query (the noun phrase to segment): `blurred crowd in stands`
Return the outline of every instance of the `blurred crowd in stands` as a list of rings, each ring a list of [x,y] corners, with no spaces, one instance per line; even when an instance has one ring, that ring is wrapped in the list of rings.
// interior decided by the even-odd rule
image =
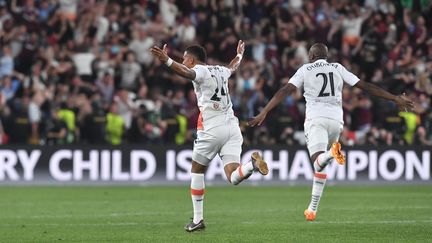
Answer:
[[[208,64],[226,64],[235,56],[237,41],[243,39],[247,46],[241,67],[229,82],[231,98],[244,135],[246,145],[304,144],[303,126],[305,103],[300,92],[287,97],[284,103],[271,113],[261,127],[248,129],[246,122],[257,113],[303,63],[308,62],[307,52],[312,43],[321,42],[329,45],[330,61],[341,63],[365,81],[374,83],[396,94],[404,93],[417,102],[414,111],[399,111],[393,103],[371,97],[355,88],[345,87],[343,93],[345,117],[345,128],[340,139],[346,145],[432,145],[432,1],[426,0],[205,0],[0,0],[0,140],[2,144],[178,144],[188,144],[193,141],[199,112],[191,82],[175,75],[165,66],[151,56],[148,50],[150,46],[168,44],[170,56],[180,62],[185,47],[191,44],[201,44],[208,51]]]

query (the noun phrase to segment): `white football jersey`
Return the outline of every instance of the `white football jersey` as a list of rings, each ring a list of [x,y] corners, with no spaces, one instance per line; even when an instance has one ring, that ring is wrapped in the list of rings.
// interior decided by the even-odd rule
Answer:
[[[325,59],[320,59],[312,63],[305,64],[299,68],[289,82],[298,88],[304,87],[304,95],[306,102],[306,120],[312,119],[318,117],[325,117],[339,121],[343,124],[342,94],[343,82],[345,82],[351,86],[353,86],[360,80],[357,76],[345,69],[345,67],[338,63],[328,63]]]
[[[228,87],[228,80],[231,75],[231,71],[227,68],[223,66],[203,65],[196,65],[192,68],[195,72],[196,76],[193,82],[194,89],[197,97],[197,101],[200,112],[198,123],[198,129],[209,129],[217,126],[224,125],[232,121],[238,121],[234,114],[232,107],[232,103],[230,99]]]

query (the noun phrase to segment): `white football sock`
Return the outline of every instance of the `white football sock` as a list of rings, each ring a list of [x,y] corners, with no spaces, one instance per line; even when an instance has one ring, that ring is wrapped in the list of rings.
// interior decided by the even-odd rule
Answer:
[[[316,172],[320,172],[323,171],[326,166],[332,161],[333,157],[330,150],[328,151],[327,151],[318,155],[318,156],[314,162],[313,165]]]
[[[237,185],[244,179],[247,178],[253,173],[254,169],[253,165],[251,161],[248,162],[244,164],[240,164],[237,168],[231,175],[230,180],[232,184]]]
[[[194,215],[193,218],[193,222],[196,224],[200,222],[203,218],[203,204],[205,188],[204,178],[204,174],[192,173],[191,174],[191,195],[193,206]]]
[[[326,181],[326,174],[324,173],[320,173],[316,172],[314,176],[313,183],[312,194],[311,201],[309,205],[308,209],[316,212],[317,211],[321,196],[322,196],[323,191]]]

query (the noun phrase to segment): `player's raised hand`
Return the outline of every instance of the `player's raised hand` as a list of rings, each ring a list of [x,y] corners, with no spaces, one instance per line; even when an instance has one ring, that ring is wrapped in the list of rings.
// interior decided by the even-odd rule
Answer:
[[[163,47],[163,49],[158,48],[160,47],[155,46],[151,47],[150,50],[151,54],[160,60],[161,62],[166,63],[166,62],[169,58],[168,54],[167,53],[167,46],[166,43]]]
[[[266,117],[266,113],[260,112],[262,113],[260,113],[255,117],[250,120],[247,124],[249,125],[247,126],[253,127],[257,125],[261,125],[263,121],[264,121]]]
[[[239,54],[243,55],[245,49],[245,45],[244,41],[240,40],[239,40],[237,48],[237,54]]]
[[[168,55],[168,51],[167,44],[164,44],[163,47],[162,51],[167,55]]]
[[[398,98],[395,101],[395,102],[398,106],[401,111],[409,111],[413,109],[414,107],[414,102],[407,97],[406,97],[405,93],[396,97]]]

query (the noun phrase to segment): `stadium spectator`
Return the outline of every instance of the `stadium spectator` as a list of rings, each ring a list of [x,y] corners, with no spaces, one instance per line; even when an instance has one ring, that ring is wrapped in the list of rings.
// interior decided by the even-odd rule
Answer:
[[[424,127],[420,126],[421,127],[418,127],[417,131],[413,144],[416,145],[421,145],[432,146],[432,141],[427,138],[426,135],[426,131]]]
[[[153,60],[153,56],[149,54],[148,49],[152,46],[154,45],[154,41],[153,37],[149,36],[147,32],[146,31],[141,29],[142,30],[137,30],[132,32],[132,40],[128,46],[130,50],[134,52],[137,57],[138,62],[145,66],[146,67],[150,66]]]
[[[144,81],[141,74],[141,67],[135,59],[135,54],[131,52],[130,52],[126,54],[126,60],[123,61],[121,65],[121,80],[120,87],[126,89],[130,91],[134,91],[136,92],[139,85],[143,83]]]
[[[76,133],[75,135],[76,129],[76,115],[74,111],[73,112],[71,103],[74,102],[74,101],[73,97],[69,97],[67,101],[62,103],[60,108],[57,113],[57,117],[61,120],[65,122],[67,130],[67,134],[64,141],[63,142],[67,144],[73,143],[76,137]]]
[[[111,72],[114,72],[111,70],[109,70],[103,74],[102,73],[103,77],[96,81],[96,86],[101,95],[101,100],[104,104],[108,104],[111,102],[114,95],[115,88],[114,85],[114,80],[113,76]]]
[[[121,142],[160,144],[179,142],[174,138],[182,129],[183,115],[186,119],[185,141],[192,141],[196,123],[195,97],[191,97],[192,85],[178,86],[188,82],[173,75],[147,51],[149,47],[168,42],[174,59],[180,59],[184,53],[174,52],[191,43],[199,43],[208,50],[209,64],[223,63],[234,53],[237,38],[246,40],[246,50],[240,72],[231,78],[229,85],[234,110],[243,124],[261,107],[307,58],[304,52],[315,42],[328,43],[331,61],[340,62],[364,80],[381,86],[396,94],[406,93],[419,104],[413,112],[405,113],[386,103],[366,96],[358,97],[356,89],[344,88],[345,132],[341,139],[352,145],[365,144],[372,138],[378,144],[418,144],[420,135],[423,141],[430,141],[432,134],[431,116],[432,71],[432,3],[428,1],[398,0],[333,1],[329,0],[283,1],[216,1],[212,0],[190,1],[138,1],[122,0],[116,1],[38,0],[0,1],[0,117],[9,143],[47,143],[48,123],[52,107],[67,105],[67,115],[61,115],[67,125],[67,139],[57,139],[54,143],[91,142],[83,133],[93,126],[108,126],[90,123],[93,110],[96,117],[108,114],[112,104],[116,104],[125,124]],[[264,127],[256,131],[242,127],[246,143],[256,143],[260,138],[260,145],[276,143],[296,144],[302,129],[304,102],[303,97],[289,97],[272,115],[274,122],[267,122]],[[140,132],[139,138],[131,138],[132,131]],[[97,138],[100,143],[103,130],[99,128]]]
[[[0,59],[0,78],[3,78],[4,76],[8,76],[12,75],[14,68],[14,64],[13,60],[12,51],[10,47],[8,46],[4,46],[3,48],[2,55]]]
[[[64,120],[60,119],[57,111],[53,111],[52,113],[51,111],[51,116],[46,123],[47,141],[46,140],[47,145],[57,145],[66,144],[67,142],[68,130],[67,125]]]
[[[123,135],[124,135],[125,121],[123,117],[118,113],[118,106],[115,102],[110,106],[110,110],[106,117],[106,129],[107,135],[106,139],[108,143],[114,145],[118,145],[122,143]]]
[[[163,20],[167,26],[173,28],[176,23],[176,18],[178,13],[178,9],[176,5],[173,3],[176,1],[172,0],[161,0],[159,4],[160,12]]]
[[[193,42],[195,39],[196,35],[196,31],[195,26],[192,25],[191,20],[189,17],[184,17],[183,20],[182,24],[180,24],[177,28],[176,33],[177,31],[177,37],[180,45],[185,45],[193,43]]]
[[[29,121],[31,125],[31,130],[32,130],[30,139],[30,143],[33,144],[39,144],[40,132],[40,126],[42,118],[42,115],[41,106],[44,102],[44,98],[42,92],[38,91],[33,94],[33,96],[29,104],[28,112],[29,117]]]
[[[2,78],[1,86],[0,87],[2,95],[2,100],[3,98],[6,102],[7,101],[11,99],[14,98],[15,94],[17,91],[20,85],[20,81],[13,79],[9,76],[6,76]]]
[[[103,108],[102,104],[99,99],[92,101],[91,103],[88,112],[84,115],[80,131],[81,137],[81,141],[91,144],[105,144],[107,120],[107,117]]]
[[[72,21],[73,21],[76,19],[77,15],[77,10],[78,0],[59,0],[59,9],[58,11],[68,19]]]

